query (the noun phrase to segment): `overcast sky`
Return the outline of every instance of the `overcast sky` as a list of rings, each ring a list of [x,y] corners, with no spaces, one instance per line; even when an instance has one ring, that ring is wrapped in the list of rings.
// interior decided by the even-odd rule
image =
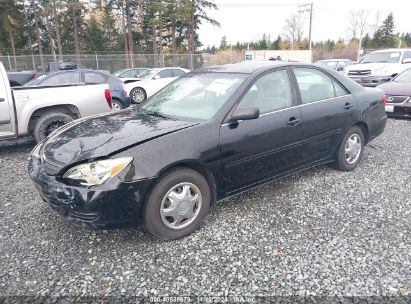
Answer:
[[[222,37],[227,36],[228,43],[242,42],[259,39],[264,32],[269,33],[273,41],[278,35],[282,33],[286,17],[298,12],[298,6],[305,3],[304,1],[287,0],[215,0],[219,7],[217,11],[210,11],[208,15],[222,24],[220,28],[207,24],[201,25],[199,33],[200,39],[204,46],[219,45]],[[393,13],[397,32],[411,32],[411,0],[391,0],[387,1],[367,0],[345,0],[341,1],[321,0],[314,0],[313,30],[312,37],[314,41],[343,38],[349,39],[347,17],[351,10],[366,9],[370,11],[369,24],[376,24],[376,14],[379,10],[381,14],[380,23],[391,12]],[[308,37],[308,13],[305,13],[307,22],[304,36]]]

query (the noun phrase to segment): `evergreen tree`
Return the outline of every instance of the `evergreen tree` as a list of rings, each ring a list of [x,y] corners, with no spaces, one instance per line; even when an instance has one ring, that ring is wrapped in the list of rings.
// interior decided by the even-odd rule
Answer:
[[[394,47],[397,45],[396,40],[393,36],[394,36],[395,25],[394,22],[394,18],[392,13],[389,13],[389,14],[383,22],[381,26],[376,31],[373,39],[373,43],[374,47],[379,48],[387,48]]]

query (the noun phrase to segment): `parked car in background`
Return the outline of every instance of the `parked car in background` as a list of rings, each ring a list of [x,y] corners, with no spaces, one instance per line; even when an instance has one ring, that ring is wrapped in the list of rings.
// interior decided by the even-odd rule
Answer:
[[[26,86],[50,86],[70,84],[78,84],[82,83],[89,84],[99,84],[108,83],[112,96],[113,110],[118,110],[126,108],[130,105],[130,99],[126,91],[124,84],[117,78],[100,71],[81,69],[77,69],[75,70],[70,70],[54,72],[49,74],[41,75],[36,79],[26,84]]]
[[[81,65],[77,63],[71,62],[49,62],[48,65],[49,72],[53,72],[61,70],[72,70],[79,69],[83,69],[85,68]]]
[[[181,68],[173,67],[168,68],[161,68],[151,69],[146,71],[139,75],[138,81],[126,84],[126,90],[130,98],[132,103],[140,103],[148,98],[173,81],[188,72],[189,70]]]
[[[391,81],[377,86],[381,89],[385,92],[387,102],[385,107],[388,117],[394,117],[411,118],[411,67],[398,75]]]
[[[211,202],[218,201],[266,182],[325,163],[332,163],[343,172],[353,170],[360,162],[365,145],[384,131],[387,118],[384,108],[383,91],[376,89],[365,89],[337,72],[317,66],[273,61],[249,61],[243,63],[204,68],[182,76],[140,105],[123,111],[86,119],[55,132],[52,137],[35,147],[29,159],[29,173],[42,197],[57,212],[71,222],[100,227],[111,224],[143,223],[147,231],[160,239],[169,240],[184,237],[199,228],[207,213]],[[49,168],[48,163],[58,164]]]
[[[94,84],[56,85],[48,87],[26,87],[22,86],[11,89],[9,83],[6,72],[0,61],[0,140],[34,135],[37,141],[40,142],[58,128],[76,119],[87,116],[111,111],[112,106],[111,99],[111,95],[108,84]]]
[[[150,69],[147,68],[132,68],[128,69],[123,69],[115,72],[110,75],[120,78],[125,83],[135,81],[135,79],[139,77],[140,74]]]
[[[11,87],[21,86],[30,81],[33,79],[36,79],[39,75],[40,74],[35,71],[21,71],[17,72],[8,72],[7,74],[10,84]]]
[[[327,60],[321,60],[314,62],[317,64],[319,64],[335,70],[341,72],[343,72],[346,67],[353,65],[353,63],[351,60],[347,59],[329,59]]]
[[[370,87],[374,87],[390,80],[403,71],[411,67],[411,49],[387,49],[383,50],[375,51],[364,56],[360,61],[360,63],[349,67],[345,69],[345,74],[353,80],[364,86]]]

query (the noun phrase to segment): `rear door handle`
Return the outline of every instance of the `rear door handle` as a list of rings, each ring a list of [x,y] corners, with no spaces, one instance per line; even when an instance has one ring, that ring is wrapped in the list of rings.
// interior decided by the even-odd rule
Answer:
[[[346,103],[344,107],[345,110],[349,110],[354,106],[352,104],[348,103]]]
[[[5,100],[5,98],[1,98],[0,96],[0,102],[4,102]]]
[[[291,117],[287,123],[286,124],[287,126],[291,126],[293,127],[299,124],[300,123],[300,119],[294,118],[296,117]]]

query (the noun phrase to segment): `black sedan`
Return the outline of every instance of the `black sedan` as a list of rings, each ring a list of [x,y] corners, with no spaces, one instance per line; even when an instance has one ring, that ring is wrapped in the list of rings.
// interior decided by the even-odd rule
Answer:
[[[186,74],[157,93],[139,106],[110,114],[96,116],[71,123],[54,132],[34,149],[29,159],[29,173],[42,198],[57,212],[71,222],[86,224],[94,227],[142,222],[146,230],[158,238],[168,240],[186,236],[200,227],[211,203],[280,177],[326,163],[333,163],[339,170],[350,171],[358,165],[365,145],[383,132],[386,122],[383,92],[378,89],[366,89],[336,72],[326,68],[304,64],[261,61],[211,67]]]

